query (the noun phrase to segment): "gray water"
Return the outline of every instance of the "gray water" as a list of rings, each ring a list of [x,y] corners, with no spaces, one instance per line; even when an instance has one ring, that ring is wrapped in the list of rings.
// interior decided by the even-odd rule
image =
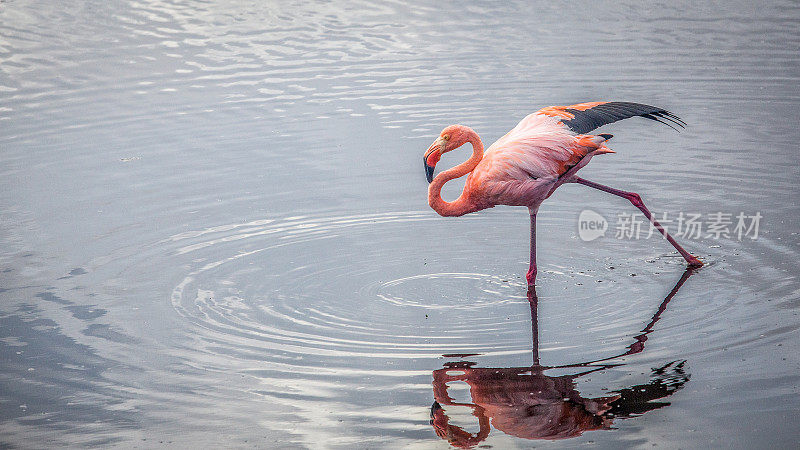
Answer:
[[[798,230],[800,66],[800,6],[793,2],[652,3],[452,3],[448,2],[44,1],[0,1],[0,446],[447,448],[448,444],[502,448],[599,446],[605,448],[791,448],[800,444]],[[624,200],[578,185],[563,186],[540,208],[538,299],[526,297],[528,217],[524,208],[499,207],[456,219],[440,217],[428,208],[420,156],[444,126],[457,122],[473,127],[488,145],[539,107],[602,100],[635,101],[667,108],[688,122],[682,133],[637,117],[605,127],[618,154],[595,158],[580,174],[590,180],[638,192],[658,217],[692,213],[761,215],[758,234],[677,238],[708,264],[688,274],[681,258],[661,238],[616,238],[617,218],[637,211]],[[589,208],[609,221],[606,236],[586,243],[578,235],[578,215]],[[468,151],[448,153],[439,167],[459,164]],[[446,187],[445,198],[456,198],[459,183]],[[480,397],[493,388],[499,403]]]

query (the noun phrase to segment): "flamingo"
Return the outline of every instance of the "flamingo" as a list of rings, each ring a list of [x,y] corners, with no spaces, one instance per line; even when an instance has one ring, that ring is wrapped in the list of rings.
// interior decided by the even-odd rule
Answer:
[[[637,116],[663,123],[675,129],[685,127],[685,122],[668,110],[648,105],[629,102],[589,102],[566,106],[549,106],[527,116],[484,152],[483,143],[475,130],[463,125],[452,125],[445,128],[424,154],[426,176],[429,183],[428,202],[432,209],[442,216],[448,217],[461,216],[498,205],[525,206],[530,210],[530,262],[526,277],[529,289],[534,287],[537,273],[536,258],[536,216],[541,203],[564,183],[577,183],[627,199],[639,210],[683,257],[690,267],[701,267],[703,263],[680,246],[654,218],[637,193],[620,190],[584,179],[575,174],[597,154],[616,153],[604,144],[614,136],[610,134],[586,134],[602,125]],[[473,146],[473,154],[468,160],[433,177],[435,166],[443,154],[461,147],[468,142]],[[468,174],[463,191],[455,201],[448,202],[441,199],[441,189],[445,183]]]

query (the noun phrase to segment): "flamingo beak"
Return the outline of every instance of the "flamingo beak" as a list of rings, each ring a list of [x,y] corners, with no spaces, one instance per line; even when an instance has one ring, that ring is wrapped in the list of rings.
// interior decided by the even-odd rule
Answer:
[[[433,179],[434,169],[435,171],[435,166],[429,166],[427,162],[427,156],[426,156],[422,159],[424,159],[424,164],[427,182],[431,183]]]
[[[441,156],[442,143],[441,139],[437,139],[428,149],[425,153],[423,157],[424,164],[427,182],[431,183],[432,181],[436,163],[438,162]]]

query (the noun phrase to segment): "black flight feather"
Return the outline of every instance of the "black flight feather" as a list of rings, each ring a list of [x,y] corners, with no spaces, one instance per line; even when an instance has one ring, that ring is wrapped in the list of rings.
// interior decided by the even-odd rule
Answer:
[[[664,109],[648,105],[630,102],[608,102],[583,110],[572,109],[567,107],[563,110],[575,116],[574,118],[561,121],[573,131],[579,134],[585,134],[601,126],[621,120],[637,116],[663,123],[677,130],[676,126],[682,128],[687,124],[674,114]]]

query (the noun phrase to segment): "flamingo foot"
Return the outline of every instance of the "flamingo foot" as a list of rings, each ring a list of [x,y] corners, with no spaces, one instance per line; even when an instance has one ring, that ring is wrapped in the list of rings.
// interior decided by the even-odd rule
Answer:
[[[704,264],[700,259],[692,255],[688,255],[690,256],[686,259],[688,263],[689,267],[696,268],[702,267]]]

